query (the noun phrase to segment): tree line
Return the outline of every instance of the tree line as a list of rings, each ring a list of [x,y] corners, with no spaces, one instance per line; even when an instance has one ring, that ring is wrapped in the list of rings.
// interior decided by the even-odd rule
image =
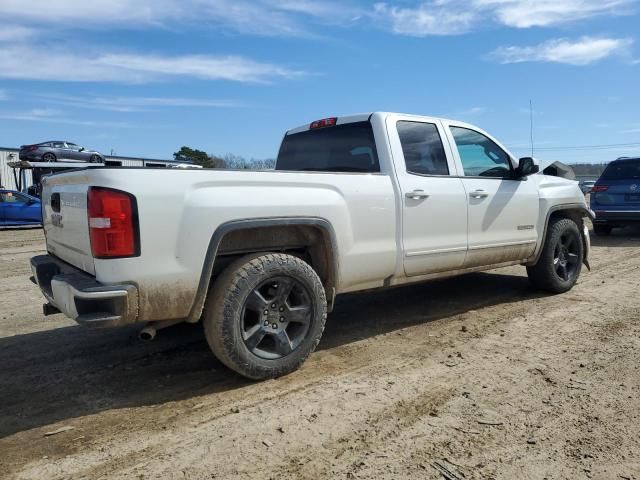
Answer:
[[[253,158],[247,159],[241,156],[229,153],[222,156],[207,153],[207,152],[185,146],[182,146],[179,151],[173,154],[175,160],[182,162],[190,162],[196,165],[199,165],[205,168],[226,169],[249,169],[253,170],[274,169],[276,160],[272,158],[266,159],[257,159]]]
[[[574,163],[569,165],[574,171],[577,176],[590,176],[599,177],[602,173],[608,164],[608,162],[604,163],[599,163],[595,164],[585,163]]]
[[[185,146],[182,146],[179,151],[173,154],[175,160],[183,162],[191,162],[196,165],[200,165],[205,168],[226,169],[249,169],[253,170],[274,169],[276,160],[274,158],[264,159],[246,158],[241,156],[229,153],[222,156],[207,153],[207,152]],[[606,167],[608,163],[600,163],[596,164],[586,163],[574,163],[569,165],[578,176],[592,176],[599,177]]]

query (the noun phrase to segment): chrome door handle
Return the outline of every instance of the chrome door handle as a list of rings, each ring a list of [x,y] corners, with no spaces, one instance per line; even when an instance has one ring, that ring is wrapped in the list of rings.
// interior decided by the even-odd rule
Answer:
[[[471,198],[477,198],[475,199],[485,198],[489,196],[489,195],[486,191],[482,190],[477,190],[475,191],[474,191],[469,194]]]
[[[417,189],[410,192],[408,192],[404,195],[408,198],[413,200],[417,200],[424,199],[429,197],[429,194],[425,193],[425,191],[421,189]]]

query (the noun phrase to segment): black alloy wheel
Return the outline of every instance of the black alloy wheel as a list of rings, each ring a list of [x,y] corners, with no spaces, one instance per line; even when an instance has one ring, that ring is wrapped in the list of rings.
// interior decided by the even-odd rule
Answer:
[[[312,321],[311,316],[312,303],[310,299],[310,294],[302,283],[291,277],[277,276],[264,281],[250,293],[245,302],[242,314],[241,328],[243,341],[250,352],[259,357],[266,359],[277,359],[285,357],[298,348],[308,333]]]
[[[574,232],[570,231],[560,236],[555,248],[553,263],[557,274],[563,281],[568,281],[576,275],[581,260],[580,258],[581,248],[578,244],[582,240],[575,236]]]

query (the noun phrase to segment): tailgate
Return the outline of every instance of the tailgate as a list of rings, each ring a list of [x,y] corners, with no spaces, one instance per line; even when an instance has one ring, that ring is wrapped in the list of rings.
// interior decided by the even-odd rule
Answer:
[[[79,172],[54,175],[43,180],[42,196],[43,224],[48,252],[62,260],[90,274],[95,275],[94,262],[91,250],[87,211],[87,201],[88,179],[84,173]]]

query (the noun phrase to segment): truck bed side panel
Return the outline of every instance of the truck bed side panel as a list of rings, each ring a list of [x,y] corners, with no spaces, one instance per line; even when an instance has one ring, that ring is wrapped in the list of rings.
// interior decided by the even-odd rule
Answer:
[[[383,279],[393,274],[396,268],[396,235],[395,200],[391,179],[386,175],[274,172],[161,170],[139,169],[94,169],[84,174],[89,185],[115,188],[132,193],[137,199],[140,225],[141,255],[137,258],[94,260],[96,280],[104,284],[134,283],[139,290],[140,320],[155,320],[186,317],[193,305],[208,246],[216,229],[226,222],[245,219],[292,217],[315,217],[327,220],[333,227],[338,248],[338,292],[364,287],[382,286]],[[70,173],[62,175],[72,177],[81,173]]]

